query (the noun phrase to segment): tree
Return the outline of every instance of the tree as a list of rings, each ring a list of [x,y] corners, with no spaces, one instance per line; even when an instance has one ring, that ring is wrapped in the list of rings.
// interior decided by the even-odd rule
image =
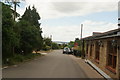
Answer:
[[[51,38],[47,37],[46,36],[43,40],[43,48],[41,49],[45,50],[49,50],[53,47],[51,46],[52,44]]]
[[[23,50],[25,54],[26,53],[31,53],[33,49],[34,50],[36,51],[42,49],[43,41],[42,34],[41,36],[42,32],[42,29],[40,27],[40,23],[38,21],[40,20],[40,16],[39,15],[34,7],[31,9],[29,5],[28,9],[27,7],[26,10],[22,17],[21,19],[20,17],[19,26],[20,27],[22,28],[20,29],[19,30],[21,38],[21,50]]]
[[[2,4],[2,46],[3,58],[4,60],[9,57],[14,55],[12,53],[13,49],[12,51],[12,46],[18,46],[19,44],[19,39],[17,35],[13,30],[14,24],[15,23],[12,16],[12,11],[10,7],[12,6],[6,5],[3,3]]]
[[[47,37],[45,39],[44,37],[44,42],[47,46],[51,46],[52,43],[51,38]]]
[[[39,32],[40,35],[39,36],[42,40],[42,34],[41,36],[42,32],[42,28],[40,28],[40,24],[42,23],[39,23],[40,18],[41,19],[35,7],[33,6],[31,10],[30,5],[27,9],[26,7],[26,10],[22,17],[21,19],[20,17],[20,20],[24,20],[30,23],[30,25],[37,28]]]
[[[14,6],[14,10],[10,8],[12,12],[11,14],[14,16],[12,16],[14,21],[14,26],[13,24],[14,27],[12,27],[13,32],[16,30],[13,28],[17,25],[15,25],[16,22],[15,21],[16,17],[19,17],[21,15],[16,12],[16,7],[19,6],[20,7],[19,3],[21,3],[17,1],[19,0],[11,0],[13,1],[6,0],[5,3],[8,3],[11,7],[12,3]],[[13,49],[12,52],[14,55],[14,46],[11,48]]]
[[[71,41],[67,44],[71,47],[70,48],[74,47],[74,41]]]
[[[37,28],[30,25],[29,22],[28,22],[24,20],[23,20],[19,22],[18,25],[20,28],[19,30],[18,28],[18,32],[19,32],[21,37],[20,41],[21,45],[20,43],[20,47],[19,51],[22,52],[23,50],[24,54],[28,54],[32,52],[34,50],[38,50],[39,48],[39,51],[42,47],[42,42],[41,44],[42,38],[40,38],[39,30]]]
[[[24,14],[20,20],[25,20],[31,23],[31,25],[35,26],[36,27],[40,30],[41,30],[40,27],[39,19],[40,20],[41,19],[35,7],[33,6],[31,10],[30,5],[27,9],[26,7],[26,10]]]

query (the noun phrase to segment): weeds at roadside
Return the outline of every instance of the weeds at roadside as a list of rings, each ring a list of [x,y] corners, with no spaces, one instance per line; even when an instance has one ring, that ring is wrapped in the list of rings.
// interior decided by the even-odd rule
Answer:
[[[31,53],[32,54],[24,55],[17,54],[12,57],[8,58],[7,60],[3,62],[3,68],[5,66],[9,66],[21,63],[21,62],[25,62],[26,61],[31,60],[38,56],[43,56],[39,53],[35,54]]]

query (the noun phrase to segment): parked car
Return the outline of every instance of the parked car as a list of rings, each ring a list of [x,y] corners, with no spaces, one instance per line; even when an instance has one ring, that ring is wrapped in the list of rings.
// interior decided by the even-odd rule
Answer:
[[[73,52],[70,48],[66,47],[63,49],[63,54],[71,54]]]

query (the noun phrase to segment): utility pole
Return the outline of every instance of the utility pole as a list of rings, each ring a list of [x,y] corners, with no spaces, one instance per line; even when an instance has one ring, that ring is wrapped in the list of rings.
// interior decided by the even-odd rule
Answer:
[[[83,24],[81,24],[81,40],[82,38],[82,34],[83,28]]]
[[[83,29],[83,24],[81,24],[81,47],[82,45],[81,49],[82,47],[81,51],[82,49],[81,57],[84,58],[84,40],[82,39]]]

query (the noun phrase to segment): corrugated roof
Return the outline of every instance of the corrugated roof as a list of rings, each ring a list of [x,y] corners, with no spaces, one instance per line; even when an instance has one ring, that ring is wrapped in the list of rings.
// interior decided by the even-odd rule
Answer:
[[[104,32],[104,33],[93,36],[89,36],[85,38],[82,39],[87,40],[96,39],[103,38],[114,37],[116,37],[114,36],[119,37],[120,35],[119,35],[116,33],[120,32],[120,28],[116,29],[110,31]]]

